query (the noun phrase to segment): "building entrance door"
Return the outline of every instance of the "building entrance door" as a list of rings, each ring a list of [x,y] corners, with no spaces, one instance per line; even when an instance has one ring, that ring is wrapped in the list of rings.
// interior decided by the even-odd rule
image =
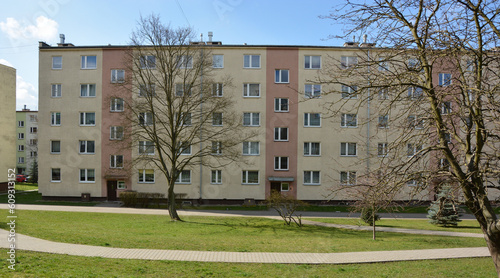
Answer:
[[[117,199],[116,193],[117,185],[117,181],[115,180],[108,180],[107,183],[107,200],[110,201],[116,201]]]
[[[271,182],[271,193],[275,191],[277,192],[281,192],[281,182]]]

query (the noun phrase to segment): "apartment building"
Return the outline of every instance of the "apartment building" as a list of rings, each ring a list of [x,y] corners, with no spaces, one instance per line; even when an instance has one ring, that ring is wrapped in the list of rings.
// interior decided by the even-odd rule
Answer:
[[[2,174],[0,174],[0,185],[2,189],[7,189],[8,175],[12,173],[9,169],[15,169],[16,165],[16,128],[14,124],[16,117],[16,71],[14,68],[0,64],[0,126],[2,133],[0,136],[0,170]]]
[[[16,118],[17,150],[16,161],[17,174],[31,175],[34,161],[36,161],[38,152],[38,113],[37,111],[32,111],[25,106],[21,111],[16,111]]]
[[[233,86],[220,92],[222,97],[231,97],[235,102],[235,110],[242,114],[243,127],[257,131],[258,136],[241,144],[241,161],[219,168],[200,166],[183,171],[175,190],[187,200],[204,200],[216,202],[240,202],[246,199],[264,200],[272,190],[284,192],[302,200],[318,202],[329,200],[351,200],[356,198],[346,193],[332,194],[332,189],[356,184],[356,179],[374,168],[387,153],[387,144],[398,139],[397,121],[406,123],[412,117],[412,122],[418,122],[416,114],[404,119],[390,119],[390,114],[381,108],[387,96],[383,91],[375,92],[370,104],[360,103],[355,95],[356,82],[362,82],[353,77],[344,84],[331,84],[320,80],[327,80],[333,64],[347,68],[357,61],[357,56],[374,46],[367,44],[347,44],[342,47],[301,46],[229,45],[210,43],[208,47],[213,58],[214,79],[231,76]],[[123,190],[134,190],[140,192],[167,192],[166,180],[157,169],[126,165],[136,157],[141,150],[123,147],[123,119],[128,112],[123,103],[135,97],[131,90],[117,91],[116,83],[123,82],[129,73],[123,63],[128,46],[80,46],[64,43],[52,46],[40,42],[39,81],[39,190],[45,198],[79,198],[84,194],[94,199],[115,200]],[[401,159],[413,156],[422,145],[410,144]],[[419,198],[430,201],[434,194],[425,190]],[[417,183],[407,185],[409,191]],[[401,195],[402,200],[410,197]],[[418,94],[416,90],[408,95]]]

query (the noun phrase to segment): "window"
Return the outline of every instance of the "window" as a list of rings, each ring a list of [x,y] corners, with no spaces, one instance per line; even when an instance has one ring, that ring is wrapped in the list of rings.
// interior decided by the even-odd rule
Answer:
[[[221,155],[222,153],[222,142],[218,141],[212,141],[212,146],[211,151],[212,155]]]
[[[288,104],[288,99],[286,98],[275,98],[275,112],[287,112],[289,111]]]
[[[61,150],[61,142],[58,140],[53,140],[55,141],[51,141],[51,145],[50,152],[53,154],[60,154]]]
[[[90,141],[80,140],[79,143],[79,153],[82,154],[94,154],[95,152],[95,141]]]
[[[352,171],[341,171],[340,174],[340,183],[343,185],[355,185],[356,183],[356,172]]]
[[[223,95],[223,83],[214,83],[213,86],[212,92],[214,97],[222,97]]]
[[[155,84],[150,84],[144,85],[146,84],[143,84],[139,85],[139,97],[149,97],[156,96],[155,89]]]
[[[187,96],[191,96],[191,88],[188,86],[184,86],[184,84],[180,83],[176,83],[175,86],[175,93],[177,97],[183,97],[185,94],[185,92]]]
[[[439,86],[450,86],[452,81],[452,77],[450,73],[439,73]]]
[[[53,56],[52,59],[52,69],[62,69],[62,56]]]
[[[305,92],[304,90],[305,97],[310,98],[317,98],[321,96],[321,85],[319,84],[305,84]]]
[[[54,182],[60,182],[61,180],[61,172],[60,168],[52,168],[51,171],[51,181]]]
[[[124,110],[124,100],[121,98],[112,98],[110,104],[110,111],[113,112],[123,112]]]
[[[304,156],[319,156],[320,154],[320,143],[318,142],[304,142]]]
[[[274,128],[274,141],[288,141],[288,128],[284,127],[278,127]]]
[[[451,102],[447,101],[441,104],[441,114],[448,114],[452,112],[452,106]]]
[[[421,186],[423,183],[423,178],[421,173],[414,173],[409,176],[409,179],[406,184],[408,185],[406,186]]]
[[[31,151],[30,153],[30,157],[33,157],[31,158],[36,157],[37,157],[37,152],[35,151]]]
[[[212,67],[215,68],[224,68],[224,56],[222,55],[212,55],[212,61],[213,59]]]
[[[80,112],[80,126],[95,126],[95,112]]]
[[[191,183],[191,171],[189,170],[183,170],[180,172],[179,173],[175,182],[178,183],[185,183],[183,184]]]
[[[125,80],[125,70],[121,69],[114,69],[112,70],[111,71],[111,83],[123,83]]]
[[[305,69],[320,69],[321,67],[321,56],[305,56]]]
[[[342,69],[346,69],[354,66],[357,65],[358,61],[357,57],[355,56],[342,56],[341,59],[341,67]]]
[[[422,145],[418,144],[407,144],[407,155],[408,157],[412,157],[422,150]]]
[[[357,154],[357,144],[355,143],[343,143],[345,142],[341,143],[341,148],[340,152],[341,156],[356,156]]]
[[[408,97],[412,99],[417,99],[423,96],[423,92],[422,88],[418,87],[410,87],[408,90]]]
[[[218,112],[214,112],[213,114],[212,121],[212,125],[215,126],[223,126],[223,113]]]
[[[123,140],[124,130],[122,126],[111,126],[110,129],[110,140]]]
[[[18,138],[19,140],[23,140],[24,138],[24,133],[18,133]]]
[[[24,151],[24,147],[26,146],[22,145],[18,145],[18,151]]]
[[[18,127],[24,127],[24,121],[18,121]]]
[[[95,182],[95,169],[80,169],[80,182],[88,182],[92,183]]]
[[[244,68],[260,68],[260,55],[244,55]]]
[[[259,171],[243,170],[242,173],[242,184],[259,184]]]
[[[307,127],[320,127],[321,125],[321,114],[319,113],[304,113],[304,126]]]
[[[243,96],[246,97],[260,97],[260,84],[252,84],[246,83],[244,84],[243,85]]]
[[[439,161],[439,162],[438,166],[441,171],[449,171],[450,165],[449,160],[445,158],[441,158]]]
[[[274,162],[274,170],[288,170],[288,157],[275,157]]]
[[[37,132],[37,127],[30,127],[30,133],[32,134],[36,134]]]
[[[51,112],[51,126],[60,126],[61,124],[61,113],[59,112]]]
[[[29,144],[32,146],[37,145],[37,139],[30,139]]]
[[[211,184],[222,184],[222,171],[220,170],[212,170],[211,173]]]
[[[192,125],[191,114],[192,113],[188,113],[182,112],[180,114],[180,123],[178,123],[182,126],[190,126]]]
[[[143,113],[139,113],[138,119],[140,127],[141,126],[149,126],[153,125],[153,114],[150,112],[141,112]]]
[[[289,191],[290,189],[289,183],[281,183],[281,191]]]
[[[320,171],[304,171],[304,175],[303,182],[305,185],[319,185],[320,183]]]
[[[81,59],[81,69],[96,69],[97,67],[97,65],[96,56],[82,56]]]
[[[342,85],[342,93],[341,95],[343,99],[356,99],[357,97],[357,86],[350,86]]]
[[[123,168],[123,155],[111,155],[110,158],[110,168]]]
[[[289,83],[289,70],[280,69],[276,69],[278,70],[275,70],[275,83]]]
[[[387,128],[389,127],[388,123],[389,119],[388,120],[388,115],[380,115],[378,118],[378,128]]]
[[[183,155],[191,155],[191,144],[189,142],[185,141],[180,143],[180,154]]]
[[[62,86],[61,84],[52,84],[51,87],[51,97],[61,97],[62,95],[62,90],[61,92]]]
[[[138,182],[141,183],[154,183],[155,181],[155,174],[153,169],[140,169],[138,173]]]
[[[96,85],[94,84],[81,84],[81,91],[80,96],[83,97],[95,97],[96,95]]]
[[[245,112],[243,116],[243,126],[259,126],[260,124],[260,113],[256,112]]]
[[[357,127],[357,114],[343,114],[345,113],[341,114],[341,127]]]
[[[126,181],[117,181],[117,189],[125,189],[127,188],[125,182]]]
[[[154,143],[151,141],[139,141],[139,154],[142,155],[154,155],[155,150]]]
[[[183,56],[179,56],[178,59],[177,67],[183,69],[191,69],[193,66],[193,57],[190,55],[181,55]]]
[[[389,70],[388,66],[388,62],[384,59],[386,58],[381,57],[380,59],[379,57],[379,63],[378,70],[381,71],[387,71]]]
[[[378,143],[377,152],[378,156],[382,157],[387,155],[388,151],[388,143]]]
[[[141,69],[155,69],[156,67],[156,57],[152,55],[144,55],[140,57],[140,65]]]
[[[37,122],[38,120],[37,119],[37,115],[29,115],[30,122]]]
[[[260,153],[260,143],[258,142],[243,142],[243,155],[259,155]]]
[[[23,157],[18,157],[18,162],[16,163],[20,164],[24,164],[25,162],[25,158]]]
[[[380,89],[378,92],[378,96],[379,100],[385,100],[389,98],[388,89]]]
[[[408,118],[408,123],[410,128],[418,129],[422,129],[423,127],[424,121],[421,116],[413,115],[409,115]]]
[[[411,70],[416,70],[416,71],[420,70],[421,64],[420,66],[420,61],[418,59],[414,58],[410,58],[409,60],[408,58],[408,68]]]
[[[449,133],[445,133],[444,135],[445,141],[449,144],[453,143],[451,141],[451,134]]]

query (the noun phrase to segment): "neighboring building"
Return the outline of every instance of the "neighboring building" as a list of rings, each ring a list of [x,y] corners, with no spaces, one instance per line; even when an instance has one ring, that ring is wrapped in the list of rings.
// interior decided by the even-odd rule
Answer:
[[[17,174],[31,175],[34,161],[37,159],[38,147],[37,138],[38,140],[38,111],[32,111],[25,106],[21,111],[16,111],[17,141]]]
[[[187,170],[176,188],[176,193],[183,194],[187,200],[206,200],[220,202],[239,202],[245,199],[264,200],[272,190],[286,192],[302,200],[321,202],[327,200],[332,187],[349,186],[371,166],[375,167],[385,153],[388,142],[394,141],[397,135],[387,114],[376,109],[386,98],[382,95],[372,101],[371,108],[360,106],[352,92],[356,81],[350,86],[330,85],[312,81],[328,75],[327,65],[339,60],[346,67],[355,62],[355,57],[368,46],[355,47],[347,45],[343,47],[226,45],[218,44],[211,46],[215,79],[230,75],[234,86],[223,91],[223,96],[235,99],[235,111],[241,111],[244,127],[257,130],[260,136],[242,144],[242,163],[229,165],[220,170],[205,166]],[[71,197],[79,198],[84,194],[90,194],[91,198],[115,200],[120,192],[126,190],[167,193],[166,180],[158,171],[123,167],[138,154],[138,150],[118,148],[115,127],[122,125],[121,118],[127,113],[122,101],[111,101],[111,96],[116,96],[115,82],[128,74],[123,63],[127,46],[77,46],[62,43],[55,47],[40,42],[39,55],[39,190],[45,198]],[[328,117],[327,103],[339,103],[346,99],[347,104],[332,106],[343,112],[337,117]],[[352,196],[338,194],[333,200],[351,199]],[[133,98],[128,92],[121,92],[125,100]],[[432,194],[424,192],[424,199],[433,199]],[[343,94],[324,94],[334,90]]]
[[[16,162],[16,128],[14,123],[16,118],[16,69],[0,64],[0,128],[1,132],[0,137],[0,188],[7,189],[8,175],[12,173],[11,168],[15,172]]]

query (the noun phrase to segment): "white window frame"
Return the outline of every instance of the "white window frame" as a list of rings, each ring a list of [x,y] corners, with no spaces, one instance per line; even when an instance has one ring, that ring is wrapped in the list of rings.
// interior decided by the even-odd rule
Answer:
[[[212,126],[223,126],[223,113],[221,112],[214,112],[212,116]]]
[[[319,142],[304,142],[303,148],[303,152],[304,156],[321,156],[321,143]],[[313,149],[316,149],[318,150],[317,154],[315,153],[313,153]],[[317,144],[317,148],[315,147],[313,148],[313,144]]]
[[[452,74],[450,73],[440,73],[438,74],[439,82],[439,86],[445,87],[448,86],[452,85]]]
[[[111,83],[124,83],[125,81],[125,70],[123,69],[112,69],[111,72]]]
[[[274,170],[277,171],[288,171],[289,169],[289,157],[285,157],[278,156],[274,157]]]
[[[407,157],[410,158],[414,156],[423,149],[423,145],[419,144],[409,143],[407,145]]]
[[[24,140],[25,138],[25,134],[23,133],[18,133],[18,140]]]
[[[96,97],[97,93],[97,89],[96,84],[80,84],[80,97],[88,98],[92,97]],[[92,92],[91,88],[93,87],[93,95],[89,94]]]
[[[35,151],[31,151],[30,153],[30,157],[33,158],[33,157],[37,157],[37,152]]]
[[[341,116],[341,127],[348,128],[357,128],[358,126],[357,118],[357,114],[342,113]],[[348,121],[348,117],[354,117],[355,121],[355,125],[350,125],[349,123],[353,122],[352,121]]]
[[[96,145],[94,140],[79,140],[79,146],[78,144],[79,154],[92,154],[92,155],[96,153]],[[91,148],[91,145],[93,148],[93,152],[90,148]],[[93,146],[90,143],[91,141],[93,145]],[[82,148],[83,146],[83,150]]]
[[[280,190],[281,192],[285,192],[290,191],[290,184],[286,182],[285,184],[285,182],[281,182],[280,186]]]
[[[242,170],[242,184],[247,185],[258,185],[260,182],[260,172],[257,170]],[[258,174],[257,175],[257,182],[250,182],[249,177],[250,172]]]
[[[388,153],[388,143],[386,142],[381,142],[383,143],[378,143],[377,148],[377,155],[380,157],[386,157]]]
[[[50,153],[53,154],[60,154],[61,152],[61,141],[59,140],[51,140],[50,143]],[[54,150],[54,144],[55,142],[59,142],[59,150],[57,151]]]
[[[282,84],[286,84],[290,83],[290,74],[288,69],[276,69],[275,72],[275,83]]]
[[[26,149],[24,147],[26,146],[22,145],[18,145],[18,151],[20,152],[22,152]]]
[[[178,58],[177,68],[182,69],[192,69],[193,67],[193,56],[191,55],[179,55]]]
[[[180,126],[191,126],[192,124],[192,120],[191,113],[189,112],[180,112]]]
[[[385,114],[386,115],[379,115],[378,120],[378,122],[377,127],[380,128],[386,129],[389,128],[389,115]]]
[[[255,127],[260,126],[260,113],[258,112],[244,112],[243,115],[243,126],[247,126],[251,127],[251,126]]]
[[[321,113],[304,113],[304,127],[321,127]],[[313,125],[313,115],[315,119],[319,119],[319,123]]]
[[[321,84],[305,84],[304,89],[304,96],[307,98],[321,98],[322,88]]]
[[[444,101],[446,102],[441,103],[441,114],[443,115],[450,114],[452,111],[452,102],[448,101]]]
[[[139,141],[139,143],[138,147],[139,147],[138,151],[139,155],[154,155],[155,153],[155,147],[154,142],[150,141]],[[153,152],[148,152],[148,151],[152,151]]]
[[[307,55],[305,56],[304,69],[321,69],[321,56],[317,55]],[[319,59],[319,66],[314,66],[314,59],[317,58]]]
[[[341,56],[341,68],[343,69],[347,69],[354,66],[358,64],[358,57],[356,56]]]
[[[37,127],[30,127],[30,134],[36,134],[37,132]]]
[[[143,55],[138,59],[140,59],[139,64],[140,62],[140,68],[143,69],[155,69],[156,67],[156,56],[152,55]]]
[[[145,183],[149,183],[150,184],[155,183],[155,173],[154,169],[139,169],[138,172],[138,183],[145,184]],[[148,173],[146,172],[152,172],[152,180],[149,180],[149,182],[146,178]]]
[[[117,189],[126,189],[127,187],[125,181],[117,181]]]
[[[211,170],[211,184],[222,184],[222,170]]]
[[[83,55],[85,56],[81,56],[81,69],[97,69],[97,56],[95,55]],[[89,59],[90,57],[94,57],[95,59],[95,66],[89,65]]]
[[[409,126],[411,129],[415,129],[419,130],[424,128],[424,121],[422,116],[418,115],[409,115],[407,119],[408,121]]]
[[[96,113],[94,112],[80,112],[80,126],[95,126],[96,124]],[[88,124],[86,123],[87,121],[88,116],[90,115],[93,114],[94,116],[94,123],[90,123]]]
[[[51,126],[61,126],[61,112],[51,112]]]
[[[419,87],[409,87],[408,90],[408,97],[411,99],[418,99],[422,97],[423,97],[423,89]]]
[[[123,155],[110,155],[110,168],[117,169],[122,169],[124,164],[124,160]],[[120,160],[121,158],[121,162]]]
[[[175,86],[175,96],[178,97],[184,97],[185,95],[190,96],[192,95],[191,90],[191,88],[188,89],[190,90],[186,90],[186,86],[182,83],[176,83]],[[186,93],[187,91],[187,95]]]
[[[175,182],[177,184],[191,184],[191,170],[184,170],[180,171]]]
[[[275,127],[274,130],[274,141],[280,142],[284,142],[289,141],[289,131],[288,127]],[[283,139],[283,135],[287,136],[285,137],[287,138]]]
[[[244,83],[243,86],[243,97],[248,98],[256,98],[260,97],[260,83]],[[251,87],[255,87],[253,86],[258,86],[257,95],[250,95],[252,91],[251,88]]]
[[[242,143],[243,147],[242,154],[246,156],[256,156],[260,155],[260,142],[258,141],[246,141]],[[256,153],[252,151],[256,149]]]
[[[61,182],[62,176],[61,169],[59,168],[51,168],[51,182]],[[58,171],[58,179],[54,179],[54,177],[57,177],[57,176],[53,175],[55,174],[55,170],[59,170]]]
[[[389,99],[389,92],[387,88],[383,88],[378,90],[378,99],[381,100],[385,100]]]
[[[156,96],[156,92],[155,91],[156,87],[155,84],[140,84],[139,87],[139,97],[151,97]]]
[[[96,173],[95,169],[88,168],[90,169],[84,168],[86,169],[80,169],[79,178],[79,182],[82,183],[95,183],[96,181]],[[90,173],[93,173],[93,176],[90,175]]]
[[[224,68],[224,55],[220,54],[213,54],[212,57],[212,67],[217,69]],[[220,58],[220,60],[218,59],[216,58]]]
[[[355,171],[341,171],[340,174],[340,184],[343,185],[356,185],[357,183],[357,172]]]
[[[123,140],[124,132],[124,128],[121,126],[110,126],[110,140]]]
[[[378,66],[378,70],[384,72],[389,71],[389,65],[387,61],[386,62],[386,58],[382,57],[380,57],[379,60]]]
[[[140,112],[138,116],[138,122],[139,126],[152,126],[153,124],[153,113],[149,112]]]
[[[243,68],[248,69],[256,69],[261,68],[261,55],[259,54],[246,54],[245,56],[244,54],[244,59]],[[258,61],[254,61],[254,57],[258,57]],[[259,65],[254,65],[254,62],[257,62],[258,64]]]
[[[321,183],[321,173],[320,171],[306,170],[307,171],[303,171],[303,184],[306,185],[320,185]],[[317,172],[317,182],[315,182],[315,175]]]
[[[211,152],[212,155],[222,155],[222,147],[223,149],[222,142],[220,141],[212,141]]]
[[[341,89],[342,91],[341,95],[342,99],[356,99],[358,98],[357,87],[356,85],[349,86],[345,85],[342,85]]]
[[[289,99],[287,98],[275,98],[275,102],[274,111],[277,112],[289,112]],[[282,109],[285,107],[287,109]]]
[[[223,83],[214,83],[212,89],[212,93],[214,97],[223,97],[223,90],[224,86]]]
[[[62,70],[63,64],[63,57],[61,56],[52,56],[52,69],[55,70]],[[60,61],[56,61],[56,58],[60,58]],[[58,66],[59,65],[61,66]]]
[[[191,155],[192,153],[192,148],[188,141],[184,141],[180,143],[179,150],[180,155]]]
[[[123,112],[124,110],[124,99],[122,98],[112,98],[110,102],[110,112]],[[121,106],[121,110],[120,108]]]
[[[18,127],[22,127],[20,128],[24,127],[25,124],[24,121],[18,121]]]
[[[357,156],[357,143],[351,142],[341,142],[340,149],[340,155],[344,157],[353,157]],[[352,152],[352,147],[354,147],[354,153],[350,152],[351,150]]]
[[[62,84],[51,84],[51,97],[53,98],[57,98],[62,97]]]

